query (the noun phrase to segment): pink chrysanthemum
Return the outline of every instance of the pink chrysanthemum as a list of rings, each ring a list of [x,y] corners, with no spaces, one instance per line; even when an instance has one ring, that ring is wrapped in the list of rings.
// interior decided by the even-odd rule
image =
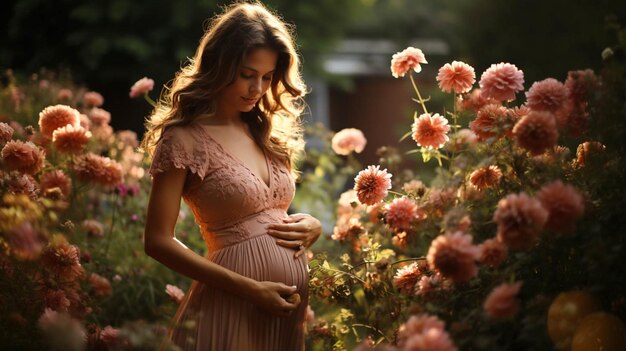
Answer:
[[[468,124],[470,128],[481,141],[496,137],[500,137],[502,132],[506,132],[508,128],[507,122],[508,111],[504,106],[497,104],[488,104],[478,110],[476,118]]]
[[[103,224],[96,220],[92,219],[86,219],[82,221],[81,226],[87,233],[89,235],[95,237],[103,237],[104,235],[104,228]]]
[[[80,113],[75,109],[65,105],[55,105],[47,107],[39,113],[39,124],[40,130],[43,135],[51,138],[54,131],[69,124],[77,127],[80,123]]]
[[[87,115],[81,113],[79,119],[80,117],[80,121],[79,125],[85,129],[88,130],[91,128],[91,121]]]
[[[333,137],[331,143],[332,148],[337,154],[342,155],[348,155],[353,152],[360,153],[362,152],[367,142],[367,141],[363,134],[359,129],[351,128],[346,128],[336,133]]]
[[[184,297],[185,293],[178,287],[174,285],[166,284],[166,288],[165,291],[170,298],[174,301],[179,304],[181,303]]]
[[[8,182],[8,192],[14,194],[24,194],[33,199],[38,198],[39,188],[35,179],[29,174],[25,174],[17,172],[11,172]]]
[[[426,187],[422,181],[414,179],[413,179],[408,182],[404,184],[402,188],[408,195],[417,197],[421,197],[425,194],[426,190]]]
[[[504,283],[494,288],[487,297],[483,305],[485,311],[492,319],[505,319],[514,317],[517,313],[519,309],[519,302],[517,298],[522,282],[516,282],[512,284]]]
[[[514,101],[516,92],[523,90],[524,77],[522,71],[518,69],[515,65],[507,63],[500,63],[498,64],[492,64],[482,75],[479,84],[481,91],[481,95],[486,98],[491,98],[500,101],[504,100],[509,101]]]
[[[99,297],[112,296],[112,287],[108,279],[99,275],[95,273],[91,273],[90,278],[89,276],[89,281],[93,288],[94,295]]]
[[[360,202],[367,205],[373,205],[383,200],[387,194],[389,189],[391,189],[391,180],[392,174],[389,174],[386,169],[380,170],[378,165],[375,166],[371,165],[366,169],[359,172],[355,179],[355,184],[354,189]]]
[[[387,224],[396,231],[410,230],[412,222],[418,219],[418,209],[416,203],[412,200],[405,197],[394,199],[391,203],[386,206],[386,212],[385,216]]]
[[[71,180],[68,176],[64,174],[62,170],[57,169],[43,174],[41,177],[40,184],[41,189],[44,193],[48,190],[54,188],[59,188],[65,197],[69,195],[71,187]]]
[[[584,211],[584,201],[583,197],[577,189],[558,180],[543,186],[537,195],[537,199],[541,202],[543,206],[549,213],[545,227],[550,230],[555,232],[562,233],[571,232],[575,226],[575,221],[583,215]]]
[[[447,234],[441,235],[434,239],[429,249],[427,256],[428,263],[432,270],[438,272],[444,277],[449,278],[456,282],[467,282],[478,274],[478,269],[475,263],[480,257],[480,249],[476,246],[472,244],[472,236],[461,232],[457,232],[452,234]]]
[[[606,148],[606,146],[599,142],[595,141],[588,141],[581,144],[577,147],[576,156],[576,164],[579,166],[584,167],[589,161],[593,161],[594,157],[596,157],[600,154],[603,153]]]
[[[44,165],[45,155],[44,151],[31,142],[23,142],[19,140],[11,140],[5,144],[1,152],[2,159],[4,164],[8,170],[16,170],[23,173],[34,174],[40,171]]]
[[[117,136],[118,140],[124,144],[133,148],[135,148],[139,145],[136,132],[129,130],[122,130],[118,132],[117,131]]]
[[[492,267],[496,267],[504,262],[508,255],[508,250],[506,246],[501,242],[496,239],[487,239],[479,246],[481,250],[480,262],[488,266]]]
[[[436,78],[439,83],[440,89],[444,92],[451,92],[453,91],[458,94],[465,93],[470,90],[475,82],[476,75],[473,67],[463,62],[458,61],[454,61],[450,64],[446,64],[439,69],[438,74]]]
[[[410,296],[415,294],[415,288],[417,283],[421,277],[425,272],[427,268],[425,262],[421,261],[417,261],[410,264],[399,269],[393,279],[393,284],[400,292]]]
[[[46,249],[43,255],[43,262],[45,263],[45,267],[58,277],[61,281],[73,281],[84,274],[84,270],[80,263],[80,254],[79,250],[76,246],[65,243],[62,243]]]
[[[478,136],[471,130],[466,128],[458,130],[455,134],[453,134],[450,141],[447,146],[450,150],[457,151],[463,150],[465,148],[470,147],[476,144],[478,140]]]
[[[432,328],[425,332],[424,333],[412,335],[406,342],[403,351],[420,351],[424,350],[441,351],[457,351],[457,349],[446,331]]]
[[[559,110],[562,109],[568,97],[568,92],[565,86],[560,82],[553,78],[547,78],[547,79],[533,83],[530,89],[526,93],[527,101],[526,105],[532,110],[542,111],[546,111],[554,113]]]
[[[63,290],[49,290],[45,292],[45,293],[42,299],[45,307],[53,310],[58,311],[67,312],[70,305],[70,301]]]
[[[112,349],[119,343],[121,335],[120,334],[120,330],[112,327],[113,326],[107,325],[106,327],[102,329],[99,336],[101,341],[102,341],[108,346]]]
[[[554,115],[548,112],[540,111],[531,111],[528,115],[524,117],[517,123],[513,129],[513,134],[519,146],[529,151],[532,155],[536,156],[557,145],[558,136],[559,136]]]
[[[500,102],[491,98],[487,98],[481,95],[481,89],[476,88],[469,93],[464,94],[460,95],[455,103],[458,110],[461,111],[466,111],[470,110],[477,111],[484,106],[490,104],[499,104]]]
[[[88,115],[92,123],[98,125],[109,124],[111,119],[111,114],[107,111],[103,109],[95,107],[89,111]]]
[[[43,246],[36,232],[29,221],[25,221],[13,228],[4,232],[4,237],[13,255],[19,259],[30,260],[34,260],[40,256]]]
[[[398,339],[400,345],[410,337],[417,334],[422,334],[432,329],[437,330],[445,331],[445,323],[435,316],[433,316],[426,314],[412,315],[406,322],[399,327],[398,332]]]
[[[91,91],[84,94],[83,99],[83,104],[87,107],[98,107],[102,106],[104,102],[104,98],[103,97],[100,93]]]
[[[72,99],[73,95],[73,94],[72,90],[65,88],[61,89],[60,89],[57,94],[57,99],[61,101],[64,101]]]
[[[6,123],[2,122],[0,122],[0,144],[3,144],[11,140],[13,136],[14,130],[11,126]]]
[[[81,180],[100,184],[107,187],[114,187],[122,181],[123,174],[121,165],[117,162],[107,157],[99,156],[92,153],[88,153],[77,158],[74,167],[75,174]]]
[[[414,122],[412,126],[412,137],[419,146],[436,149],[441,148],[449,139],[447,134],[450,129],[447,119],[436,113],[433,115],[426,113],[419,116]]]
[[[334,227],[331,239],[339,241],[345,241],[349,239],[356,239],[361,234],[365,232],[365,230],[359,219],[353,217],[346,220],[340,221],[336,224],[338,225]]]
[[[600,84],[599,79],[591,69],[570,71],[569,70],[567,78],[564,84],[568,91],[570,99],[577,105],[584,104],[588,101],[589,97],[597,90]]]
[[[45,308],[44,312],[38,320],[38,326],[43,333],[50,348],[56,350],[81,350],[85,349],[87,340],[87,334],[80,321],[71,317],[69,314],[62,312],[61,313],[54,311],[49,308]]]
[[[131,89],[129,94],[130,98],[134,98],[145,94],[154,89],[154,80],[150,79],[146,77],[143,77],[134,83]]]
[[[440,275],[430,275],[432,276],[423,275],[418,282],[416,288],[416,294],[422,297],[428,297],[443,286],[443,282]]]
[[[113,128],[108,124],[94,124],[91,128],[92,135],[95,139],[100,141],[104,143],[112,143],[113,141]]]
[[[481,190],[492,187],[496,186],[499,182],[502,175],[501,169],[495,165],[489,165],[478,169],[471,173],[469,179],[471,184],[477,188]]]
[[[520,105],[522,106],[516,106],[513,108],[508,110],[508,114],[513,117],[513,119],[517,121],[527,115],[531,112],[531,110],[528,106],[524,105]]]
[[[519,194],[511,194],[500,200],[494,213],[494,220],[498,226],[497,238],[511,249],[530,249],[535,243],[548,218],[548,212],[537,199],[532,198],[523,192]]]
[[[404,50],[393,55],[391,62],[391,70],[393,77],[397,78],[399,77],[403,77],[409,70],[413,69],[418,74],[421,70],[421,64],[426,64],[427,62],[423,53],[422,50],[413,47],[409,47]]]
[[[53,144],[58,151],[69,154],[77,154],[81,153],[91,137],[91,132],[80,126],[69,125],[57,129],[53,132],[52,139]]]

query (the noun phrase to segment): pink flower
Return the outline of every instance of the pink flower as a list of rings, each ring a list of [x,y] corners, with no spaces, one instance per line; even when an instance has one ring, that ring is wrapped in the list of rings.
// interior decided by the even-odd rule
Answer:
[[[433,316],[426,314],[412,315],[407,321],[399,327],[398,332],[398,337],[399,341],[406,341],[410,337],[417,334],[422,334],[430,330],[438,330],[445,331],[445,323],[435,316]]]
[[[346,128],[336,133],[333,137],[331,142],[332,148],[337,154],[342,155],[348,155],[353,152],[360,153],[362,152],[367,142],[363,134],[360,130],[353,128]]]
[[[65,243],[55,245],[51,246],[46,249],[43,255],[43,262],[45,263],[45,267],[58,277],[61,281],[73,281],[84,274],[84,270],[80,263],[80,254],[79,250],[76,246]]]
[[[73,95],[73,94],[72,90],[64,88],[62,89],[60,89],[57,94],[57,99],[61,101],[63,101],[72,99]]]
[[[470,129],[460,129],[453,135],[447,147],[451,150],[455,151],[459,151],[465,148],[470,147],[476,144],[478,140],[478,136]]]
[[[29,174],[25,174],[17,172],[11,172],[7,183],[8,185],[8,192],[14,194],[24,194],[33,199],[38,198],[39,188],[35,179]]]
[[[97,125],[109,124],[111,119],[111,114],[107,111],[103,109],[95,107],[89,111],[89,117],[92,123],[96,124]]]
[[[434,328],[422,333],[411,336],[406,342],[405,347],[401,350],[406,351],[457,351],[457,349],[446,331],[439,329],[434,329]]]
[[[531,110],[546,111],[554,113],[563,108],[568,97],[568,91],[562,83],[552,78],[547,78],[547,79],[533,83],[530,89],[526,92],[527,102],[526,104]]]
[[[531,111],[528,115],[524,117],[517,123],[513,129],[513,134],[519,146],[529,151],[532,155],[536,156],[557,145],[558,134],[555,117],[551,113],[542,111]]]
[[[331,237],[334,240],[341,241],[345,241],[349,239],[358,239],[359,235],[365,232],[365,230],[359,219],[353,217],[346,220],[340,220],[333,230],[333,233]]]
[[[107,144],[113,142],[113,130],[111,126],[107,124],[96,124],[92,125],[91,130],[92,134],[95,139]]]
[[[120,330],[112,327],[113,326],[107,325],[100,333],[99,337],[107,346],[112,347],[116,346],[120,340],[121,335],[120,334]]]
[[[25,221],[13,228],[4,232],[4,236],[13,255],[19,259],[32,260],[38,258],[43,248],[42,242],[40,241],[37,233],[32,226],[30,222]]]
[[[87,335],[85,330],[81,323],[66,313],[60,313],[46,308],[38,321],[38,326],[43,333],[50,348],[56,350],[81,350],[85,349],[87,339]]]
[[[413,179],[403,185],[403,189],[406,193],[407,194],[411,196],[421,197],[424,195],[426,191],[426,187],[423,182],[420,181],[415,179]]]
[[[11,140],[13,136],[14,130],[11,126],[6,123],[2,122],[0,122],[0,144],[3,144]]]
[[[39,125],[41,133],[45,136],[52,137],[53,131],[69,124],[77,127],[80,123],[80,114],[77,110],[65,105],[55,105],[47,107],[39,113]]]
[[[482,141],[495,137],[500,137],[502,133],[508,129],[507,122],[508,111],[505,107],[498,104],[488,104],[478,110],[476,118],[468,124],[470,128],[478,138],[478,139]]]
[[[480,257],[480,249],[476,246],[472,244],[472,236],[461,232],[457,232],[452,234],[447,234],[441,235],[434,239],[429,249],[427,256],[428,263],[432,270],[438,272],[444,277],[449,278],[456,282],[467,282],[478,274],[478,269],[475,263]]]
[[[508,255],[508,250],[506,246],[501,242],[495,239],[487,239],[479,246],[481,250],[480,262],[488,266],[492,267],[496,267],[504,262]]]
[[[469,179],[471,184],[477,188],[481,190],[492,187],[496,186],[499,182],[502,175],[501,169],[495,165],[489,165],[478,169],[471,173]]]
[[[421,261],[417,261],[410,264],[399,269],[393,279],[393,285],[402,293],[410,296],[414,295],[416,289],[416,285],[420,278],[425,272],[427,268],[425,262]]]
[[[385,216],[387,224],[396,231],[402,231],[410,229],[412,222],[418,219],[418,209],[416,203],[412,200],[405,197],[394,199],[391,203],[386,206],[386,212]]]
[[[463,62],[458,61],[454,61],[450,64],[446,64],[440,68],[436,78],[439,83],[440,89],[444,92],[451,92],[453,91],[458,94],[469,92],[475,82],[476,75],[473,67]]]
[[[417,295],[424,297],[427,297],[433,293],[441,288],[443,283],[440,275],[435,275],[429,276],[423,275],[420,279],[417,284],[416,291]]]
[[[135,82],[131,88],[129,95],[131,99],[145,94],[154,89],[154,80],[150,79],[146,77],[144,77],[139,80]]]
[[[70,302],[63,290],[49,290],[45,292],[43,297],[43,301],[46,308],[53,309],[51,310],[58,311],[67,312],[70,305]]]
[[[401,52],[397,53],[392,56],[391,65],[391,70],[393,77],[397,78],[399,77],[403,77],[409,70],[413,69],[417,73],[421,72],[421,68],[420,64],[426,64],[427,62],[423,53],[422,50],[413,47],[409,47]]]
[[[487,297],[483,305],[485,311],[492,319],[505,319],[514,317],[517,313],[519,309],[519,301],[516,299],[523,282],[515,282],[517,283],[510,284],[504,283],[494,288]]]
[[[52,140],[56,149],[63,153],[72,154],[77,154],[81,153],[91,137],[91,132],[80,126],[67,125],[67,126],[56,129],[53,133]]]
[[[124,144],[134,148],[138,147],[138,142],[137,135],[134,131],[128,130],[122,130],[118,132],[117,131],[117,136],[118,140]]]
[[[83,99],[83,104],[87,107],[99,107],[103,105],[104,101],[104,100],[103,96],[99,93],[91,91],[84,94]]]
[[[43,168],[45,156],[44,150],[29,142],[24,142],[17,140],[11,140],[5,144],[1,151],[2,161],[8,170],[16,170],[23,173],[34,174],[38,172]]]
[[[538,199],[549,214],[545,227],[548,229],[558,233],[571,232],[575,226],[575,221],[583,215],[584,211],[584,199],[578,190],[572,186],[558,180],[543,186],[537,195]]]
[[[80,122],[79,125],[85,129],[88,130],[91,128],[91,121],[89,118],[86,114],[81,113],[79,117],[80,118]]]
[[[588,163],[598,157],[606,148],[606,146],[599,142],[595,141],[588,141],[581,144],[577,147],[576,156],[576,165],[583,167]]]
[[[179,287],[173,285],[167,284],[166,283],[166,287],[165,291],[170,298],[177,303],[180,304],[183,300],[185,294],[184,293]]]
[[[465,111],[470,110],[477,111],[484,106],[488,104],[499,104],[500,102],[491,98],[487,98],[481,95],[481,90],[477,88],[468,93],[463,94],[458,97],[456,103],[455,101],[456,106],[459,111]]]
[[[447,119],[436,113],[433,115],[426,113],[419,116],[414,122],[412,126],[412,136],[418,146],[436,149],[441,148],[449,139],[447,134],[450,129]]]
[[[101,297],[112,296],[112,287],[108,279],[99,275],[95,273],[91,273],[90,278],[89,276],[89,281],[93,288],[94,294],[96,296]]]
[[[479,84],[481,91],[481,95],[486,98],[492,98],[499,101],[505,100],[508,101],[514,101],[516,92],[524,90],[523,85],[524,81],[523,72],[516,67],[515,65],[507,63],[500,63],[498,64],[492,64],[482,75]]]
[[[538,200],[534,199],[524,193],[518,194],[511,194],[500,200],[498,204],[493,218],[498,226],[498,231],[497,235],[498,239],[512,249],[530,249],[535,243],[548,218],[548,213]]]
[[[119,163],[107,157],[99,156],[92,153],[88,153],[77,158],[74,167],[75,174],[81,180],[100,184],[106,187],[114,187],[122,181],[122,168]]]
[[[590,68],[585,70],[569,71],[567,78],[564,84],[568,91],[570,99],[577,105],[585,104],[591,96],[599,87],[600,83],[598,78]]]
[[[69,195],[71,187],[71,180],[68,176],[64,174],[62,170],[58,169],[46,173],[41,176],[40,187],[44,193],[48,190],[55,188],[59,188],[65,197]]]
[[[360,202],[367,205],[373,205],[383,200],[387,194],[389,189],[391,189],[391,179],[392,175],[388,173],[386,169],[380,170],[378,165],[375,166],[371,165],[366,169],[359,172],[355,179],[355,184],[354,189]]]
[[[90,219],[86,219],[81,222],[81,227],[86,230],[87,234],[94,237],[103,237],[104,235],[104,228],[103,224],[96,220]]]

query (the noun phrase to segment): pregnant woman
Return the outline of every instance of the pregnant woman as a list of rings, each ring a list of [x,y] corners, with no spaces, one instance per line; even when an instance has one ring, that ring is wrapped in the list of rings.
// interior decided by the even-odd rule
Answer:
[[[304,252],[321,234],[321,222],[307,214],[288,215],[287,210],[294,195],[295,158],[303,151],[303,141],[299,119],[305,87],[300,76],[299,61],[289,29],[280,19],[258,3],[236,3],[212,20],[194,56],[163,93],[148,123],[142,146],[153,157],[150,172],[153,178],[145,232],[145,250],[147,254],[174,270],[194,280],[177,312],[169,334],[170,342],[184,350],[223,351],[234,350],[287,351],[304,350],[303,324],[308,300],[308,268]],[[191,209],[209,250],[206,258],[198,255],[177,240],[174,234],[181,196]]]

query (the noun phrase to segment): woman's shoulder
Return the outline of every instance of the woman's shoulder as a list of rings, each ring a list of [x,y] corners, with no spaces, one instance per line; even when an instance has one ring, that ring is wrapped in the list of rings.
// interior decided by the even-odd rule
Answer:
[[[151,173],[165,170],[172,167],[179,168],[189,168],[192,172],[204,177],[208,160],[207,153],[206,144],[199,130],[193,125],[189,124],[187,125],[180,125],[170,126],[164,129],[158,142],[155,149],[152,162]]]

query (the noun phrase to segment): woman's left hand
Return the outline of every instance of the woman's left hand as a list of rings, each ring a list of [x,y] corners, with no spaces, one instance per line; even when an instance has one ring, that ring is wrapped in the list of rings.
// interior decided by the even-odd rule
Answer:
[[[308,214],[301,214],[299,213],[290,215],[284,219],[282,223],[275,223],[268,226],[268,234],[278,239],[277,244],[284,247],[291,248],[296,250],[295,256],[296,258],[305,252],[306,248],[310,247],[319,237],[322,231],[321,221]]]

